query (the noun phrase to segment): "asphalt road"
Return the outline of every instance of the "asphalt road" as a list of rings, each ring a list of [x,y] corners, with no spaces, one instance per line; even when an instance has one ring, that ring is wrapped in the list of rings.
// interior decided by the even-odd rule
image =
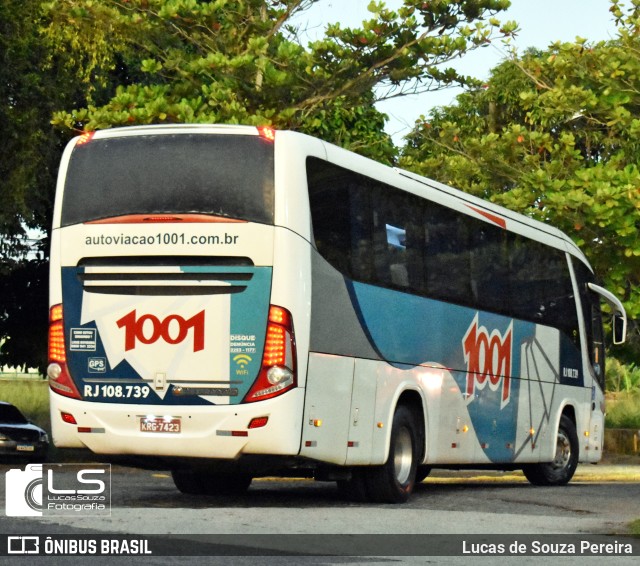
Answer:
[[[640,518],[640,467],[588,466],[579,468],[575,481],[562,488],[531,487],[518,473],[508,475],[465,472],[438,472],[418,486],[412,500],[404,505],[361,504],[343,501],[333,483],[322,483],[305,480],[255,480],[245,496],[218,498],[187,496],[176,491],[169,473],[112,466],[111,474],[111,515],[101,517],[46,517],[40,518],[0,517],[0,534],[65,534],[116,533],[150,535],[172,535],[165,539],[176,545],[176,555],[194,550],[212,535],[223,535],[217,541],[223,550],[210,550],[215,554],[237,553],[238,547],[265,548],[267,552],[304,553],[305,557],[199,557],[179,560],[181,564],[297,564],[301,562],[318,564],[371,563],[372,559],[361,559],[351,556],[314,559],[311,555],[327,553],[329,541],[336,546],[336,553],[382,555],[376,562],[402,564],[449,563],[468,564],[469,556],[409,557],[411,545],[426,540],[445,543],[451,539],[458,545],[466,536],[471,541],[511,541],[516,539],[557,541],[554,535],[586,537],[612,542],[625,540],[629,522]],[[91,558],[92,566],[104,563],[141,564],[174,564],[177,558],[154,556],[133,558]],[[532,564],[558,559],[535,556],[511,557],[474,557],[474,562]],[[637,563],[637,554],[633,557],[587,558],[582,556],[562,557],[562,564],[584,564],[584,560],[616,564]],[[33,557],[23,563],[27,564],[55,560],[48,557]],[[0,489],[0,499],[5,502],[5,484]],[[19,560],[13,557],[4,563],[17,564]],[[65,563],[72,563],[81,558],[65,558]],[[1,466],[0,471],[7,472],[11,467]]]

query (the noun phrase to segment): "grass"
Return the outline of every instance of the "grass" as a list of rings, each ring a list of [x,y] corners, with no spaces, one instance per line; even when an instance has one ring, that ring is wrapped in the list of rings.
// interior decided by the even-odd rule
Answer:
[[[48,381],[42,380],[24,379],[26,380],[4,380],[0,381],[0,400],[9,402],[15,405],[30,420],[50,433],[49,397],[49,392]]]
[[[11,379],[9,380],[0,380],[0,400],[10,402],[20,409],[23,414],[31,421],[42,428],[48,433],[51,440],[51,423],[49,409],[49,389],[47,380],[23,379]],[[56,448],[51,441],[48,458],[52,462],[74,462],[95,461],[95,457],[88,450],[67,448],[61,449]]]
[[[613,357],[607,357],[606,362],[606,382],[605,387],[608,392],[615,392],[640,390],[640,368],[634,364],[623,364]]]
[[[605,427],[613,428],[640,429],[640,389],[637,388],[629,391],[621,391],[607,394],[606,417]]]
[[[630,534],[634,535],[635,536],[640,536],[640,519],[637,519],[629,524],[629,528]]]

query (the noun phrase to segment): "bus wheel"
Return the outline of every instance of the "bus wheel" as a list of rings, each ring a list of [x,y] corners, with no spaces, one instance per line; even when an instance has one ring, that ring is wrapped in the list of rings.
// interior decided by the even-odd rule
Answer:
[[[408,407],[401,405],[396,409],[393,420],[388,461],[384,465],[370,468],[367,472],[366,478],[369,498],[373,501],[391,503],[402,503],[407,501],[411,494],[415,484],[417,464],[418,438],[414,415]]]
[[[237,495],[245,493],[252,481],[252,476],[241,474],[225,474],[201,472],[188,469],[176,469],[172,471],[172,477],[175,485],[179,491],[185,494],[196,495],[214,495],[218,496],[231,495]]]
[[[577,467],[579,455],[579,444],[575,426],[573,422],[565,414],[561,418],[557,434],[556,449],[554,460],[551,462],[527,465],[522,468],[525,476],[533,485],[544,486],[548,486],[565,485],[571,480]]]

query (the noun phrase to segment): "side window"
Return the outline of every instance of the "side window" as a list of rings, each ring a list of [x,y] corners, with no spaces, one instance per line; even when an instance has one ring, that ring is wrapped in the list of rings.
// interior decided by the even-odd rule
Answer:
[[[558,328],[579,347],[579,334],[575,299],[566,253],[443,206],[318,159],[307,158],[308,185],[315,244],[321,255],[343,274],[355,280],[409,292]]]
[[[472,296],[475,303],[483,305],[486,309],[499,312],[508,310],[510,304],[504,299],[509,297],[510,283],[508,243],[508,232],[498,227],[470,218],[469,221],[473,223],[470,240],[470,283]]]
[[[439,299],[468,304],[471,296],[470,279],[469,227],[467,217],[445,207],[427,201],[425,217],[425,272],[426,276],[425,291],[429,296]]]
[[[576,305],[566,254],[558,250],[515,234],[511,240],[509,250],[510,276],[510,290],[508,298],[514,316],[520,318],[560,329],[579,347],[579,335]]]
[[[319,159],[309,158],[307,162],[307,172],[310,204],[314,236],[317,249],[324,258],[342,273],[366,279],[371,270],[370,265],[371,257],[367,199],[365,187],[358,183],[358,178],[346,170],[334,167]]]
[[[420,198],[377,183],[372,192],[373,245],[374,251],[375,281],[385,286],[411,290],[418,293],[424,292],[423,243],[424,231],[422,225],[422,203]]]
[[[587,284],[594,281],[594,277],[590,270],[581,262],[573,257],[573,264],[582,306],[586,335],[587,347],[593,372],[604,391],[604,377],[605,355],[602,321],[602,317],[599,298],[590,291]]]
[[[566,254],[558,250],[547,248],[544,254],[545,260],[541,265],[544,276],[538,281],[544,292],[543,315],[543,323],[561,330],[569,337],[578,348],[580,343],[579,334],[576,301],[570,276]],[[543,246],[536,243],[539,248]]]

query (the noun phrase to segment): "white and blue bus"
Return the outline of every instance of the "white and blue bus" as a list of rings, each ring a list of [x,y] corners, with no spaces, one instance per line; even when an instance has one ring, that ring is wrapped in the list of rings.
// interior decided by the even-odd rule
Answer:
[[[402,503],[433,467],[521,469],[533,484],[557,485],[569,482],[579,462],[598,462],[602,456],[604,412],[604,351],[600,299],[606,300],[614,315],[614,342],[623,342],[627,320],[620,300],[594,283],[594,276],[582,252],[560,231],[425,178],[382,165],[304,134],[243,126],[175,125],[111,129],[74,138],[66,148],[60,167],[52,231],[49,375],[53,440],[58,447],[87,448],[98,454],[133,457],[170,468],[177,488],[186,493],[213,494],[244,491],[255,476],[301,475],[334,481],[355,499]]]

